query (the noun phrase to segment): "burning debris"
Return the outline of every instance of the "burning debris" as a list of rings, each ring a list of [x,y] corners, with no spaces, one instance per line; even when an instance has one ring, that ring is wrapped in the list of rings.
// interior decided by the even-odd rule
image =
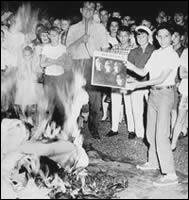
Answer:
[[[1,74],[1,155],[1,199],[26,199],[75,198],[108,197],[112,196],[117,189],[121,187],[125,187],[125,184],[115,184],[114,178],[103,174],[88,174],[86,169],[89,164],[89,158],[83,146],[83,137],[80,132],[80,128],[78,122],[82,107],[88,103],[89,99],[88,95],[84,88],[86,84],[86,81],[81,73],[74,71],[78,67],[74,66],[69,70],[65,72],[62,81],[57,81],[57,85],[53,88],[47,87],[37,81],[39,77],[40,71],[39,61],[34,52],[33,48],[29,45],[32,40],[38,20],[38,11],[32,12],[30,5],[26,5],[21,7],[16,15],[12,17],[12,25],[6,35],[6,41],[4,44],[11,55],[11,67]],[[64,116],[58,119],[62,122],[57,124],[56,111],[56,102],[60,103],[63,109]],[[64,63],[66,69],[72,63],[69,56],[65,55]]]

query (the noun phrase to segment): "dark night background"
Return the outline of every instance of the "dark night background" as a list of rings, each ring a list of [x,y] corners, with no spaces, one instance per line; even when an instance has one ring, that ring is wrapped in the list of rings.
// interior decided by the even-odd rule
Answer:
[[[111,10],[116,8],[123,12],[122,13],[138,17],[143,16],[154,16],[156,15],[158,10],[163,9],[169,13],[171,15],[173,14],[176,9],[182,9],[186,12],[188,13],[188,1],[100,1],[105,5],[103,6]],[[45,10],[57,17],[67,15],[79,15],[79,8],[81,5],[81,1],[32,1],[32,4]],[[9,7],[16,8],[20,3],[25,2],[29,2],[27,1],[1,1],[1,6],[5,6],[5,5]]]

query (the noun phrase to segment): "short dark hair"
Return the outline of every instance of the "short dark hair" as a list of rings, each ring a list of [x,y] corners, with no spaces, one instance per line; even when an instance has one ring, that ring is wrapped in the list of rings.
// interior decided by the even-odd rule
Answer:
[[[111,14],[116,13],[114,12],[120,13],[121,16],[121,11],[120,10],[115,8],[116,9],[112,10]]]
[[[120,26],[118,32],[119,35],[121,31],[122,32],[128,32],[126,33],[131,34],[131,32],[129,28],[125,26]]]
[[[177,8],[174,13],[175,14],[182,14],[184,16],[186,12],[184,12],[186,11],[180,8]]]
[[[105,11],[109,14],[109,10],[106,8],[102,8],[98,11],[100,12]]]
[[[94,1],[83,1],[81,5],[81,9],[82,8],[84,7],[86,3],[93,4],[95,5],[95,10],[96,8],[96,2]]]
[[[50,33],[51,31],[58,32],[56,33],[60,34],[60,29],[57,27],[56,26],[52,26],[49,30],[48,33]]]
[[[163,23],[159,26],[158,27],[156,31],[156,33],[157,35],[159,31],[163,29],[166,29],[172,36],[174,33],[174,29],[172,25],[166,22],[164,23]]]
[[[180,36],[184,36],[185,34],[185,32],[184,27],[182,27],[178,25],[174,25],[173,28],[173,33],[178,33]]]

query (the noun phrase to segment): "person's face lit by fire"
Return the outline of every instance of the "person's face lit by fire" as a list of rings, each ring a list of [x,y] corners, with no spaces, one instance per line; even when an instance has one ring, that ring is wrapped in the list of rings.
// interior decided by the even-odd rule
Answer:
[[[109,18],[109,14],[107,10],[101,10],[100,13],[100,19],[102,24],[107,24]]]
[[[117,34],[119,27],[119,26],[118,22],[112,21],[110,25],[110,33],[111,35],[116,34]]]
[[[166,13],[164,11],[160,11],[158,14],[157,18],[156,19],[157,23],[160,24],[161,24],[168,21]]]
[[[101,8],[102,10],[103,6],[101,2],[97,2],[96,5],[96,11],[99,12],[100,10]]]
[[[115,10],[112,14],[113,19],[114,17],[120,19],[121,17],[121,16],[120,12],[116,11]]]
[[[140,46],[144,46],[148,44],[149,42],[149,37],[148,33],[144,31],[145,32],[142,31],[140,32],[138,32],[137,35],[137,42],[138,42]]]
[[[95,3],[91,2],[86,2],[83,7],[83,8],[80,9],[80,11],[84,19],[89,20],[93,19],[93,18],[95,11]]]
[[[151,21],[144,19],[143,19],[141,23],[142,26],[145,26],[149,28],[150,30],[152,28],[152,24]]]
[[[48,33],[44,33],[46,32],[42,33],[41,33],[40,37],[42,44],[48,44],[49,42],[49,40]]]
[[[184,19],[185,17],[183,13],[175,13],[174,18],[175,23],[178,25],[182,25],[184,23]]]
[[[156,37],[161,47],[162,48],[166,48],[171,45],[172,41],[172,36],[170,32],[166,29],[163,29],[159,30],[157,35]]]
[[[122,20],[122,25],[125,26],[129,26],[130,25],[131,17],[132,16],[124,16]]]
[[[71,23],[69,20],[63,19],[61,21],[61,29],[65,32],[67,32],[68,31],[70,27],[70,23]]]
[[[49,34],[49,37],[52,44],[57,44],[59,41],[59,35],[58,31],[51,30]]]
[[[175,46],[181,45],[182,41],[184,38],[184,36],[182,36],[177,32],[175,32],[172,36],[172,45]]]
[[[119,40],[122,45],[128,44],[130,41],[130,33],[126,31],[120,31],[118,35]]]
[[[25,61],[31,61],[33,56],[33,51],[30,49],[25,49],[23,52],[23,56]]]
[[[59,19],[55,19],[53,23],[53,27],[54,26],[60,29],[61,27],[61,23]]]

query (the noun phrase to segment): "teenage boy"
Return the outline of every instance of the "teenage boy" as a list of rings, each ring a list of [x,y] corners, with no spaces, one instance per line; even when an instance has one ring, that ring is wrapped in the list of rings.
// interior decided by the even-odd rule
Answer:
[[[150,94],[148,104],[147,129],[147,139],[150,145],[149,150],[148,158],[148,162],[142,165],[138,165],[137,168],[143,170],[161,169],[163,176],[158,180],[153,182],[153,185],[158,186],[164,186],[176,184],[178,183],[178,180],[175,169],[173,155],[169,138],[170,134],[170,115],[174,102],[174,92],[175,78],[178,68],[180,64],[180,60],[177,54],[171,45],[172,41],[172,36],[173,32],[169,24],[163,23],[157,30],[157,35],[156,37],[161,47],[153,53],[151,57],[146,65],[144,69],[140,69],[131,64],[127,63],[127,67],[137,73],[144,76],[148,73],[150,74],[150,81],[141,82],[127,83],[127,89],[133,90],[146,87],[151,86]]]
[[[137,67],[141,69],[145,67],[145,65],[151,56],[154,50],[154,46],[150,44],[150,40],[152,33],[150,29],[148,27],[144,26],[138,26],[136,29],[136,39],[139,46],[138,47],[134,49],[129,53],[128,60],[129,61]],[[133,132],[129,133],[129,137],[130,139],[135,138],[136,135],[139,138],[144,138],[145,131],[144,120],[144,107],[145,109],[144,98],[147,102],[149,90],[145,88],[144,88],[136,90],[131,93],[132,109],[134,121],[134,123],[135,129],[133,134]]]
[[[123,95],[120,92],[120,91],[113,89],[111,94],[112,118],[112,126],[111,131],[106,135],[109,137],[111,137],[118,134],[118,130],[120,119],[120,113],[122,108],[123,110],[122,103],[122,99]],[[130,32],[128,28],[124,26],[121,26],[118,32],[118,38],[120,42],[119,44],[115,45],[111,51],[118,54],[124,55],[127,57],[129,53],[132,48],[132,46],[130,42]],[[134,133],[134,124],[132,112],[131,102],[131,98],[129,94],[125,94],[124,97],[127,120],[127,123],[128,131],[132,133],[133,131]]]

